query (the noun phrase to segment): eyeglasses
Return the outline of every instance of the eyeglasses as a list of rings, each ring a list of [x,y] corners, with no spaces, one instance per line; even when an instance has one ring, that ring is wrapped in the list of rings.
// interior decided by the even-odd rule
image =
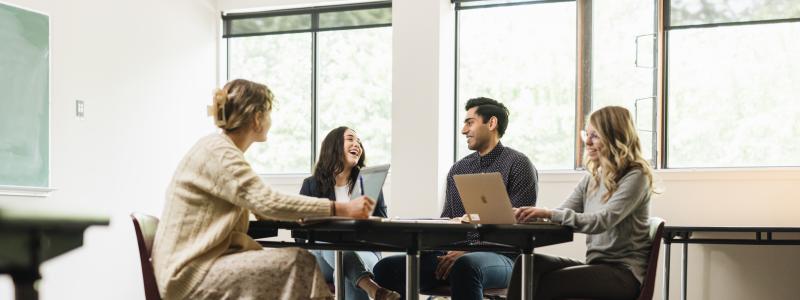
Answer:
[[[595,132],[587,133],[587,131],[585,130],[581,130],[580,135],[581,133],[581,138],[584,143],[588,142],[588,141],[590,138],[592,142],[595,143],[599,140],[599,135]]]

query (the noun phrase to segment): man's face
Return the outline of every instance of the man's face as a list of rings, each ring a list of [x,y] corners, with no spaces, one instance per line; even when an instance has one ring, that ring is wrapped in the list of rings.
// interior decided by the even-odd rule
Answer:
[[[461,133],[466,136],[469,150],[479,150],[484,148],[489,142],[491,134],[488,123],[484,123],[483,117],[476,114],[477,107],[474,107],[467,110]]]

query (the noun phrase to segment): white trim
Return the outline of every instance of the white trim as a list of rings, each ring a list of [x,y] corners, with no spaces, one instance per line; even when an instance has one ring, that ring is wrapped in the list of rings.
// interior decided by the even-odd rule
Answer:
[[[706,168],[684,169],[660,169],[654,170],[655,180],[658,181],[760,181],[775,181],[800,180],[800,168],[794,167],[777,167],[773,168]],[[550,183],[577,182],[587,172],[582,170],[550,170],[539,172],[540,182]]]
[[[266,183],[270,185],[286,185],[301,184],[303,180],[307,177],[312,176],[309,174],[259,174],[259,177]]]
[[[0,4],[2,4],[20,9],[25,10],[39,14],[44,15],[48,17],[48,23],[50,23],[50,20],[49,22],[51,16],[47,13],[34,9],[32,9],[26,6],[15,4],[10,3],[6,1],[0,1]],[[53,28],[49,28],[49,30],[51,29]],[[48,31],[48,35],[50,35],[49,33]]]
[[[16,186],[0,185],[0,196],[13,196],[36,197],[45,197],[49,196],[50,192],[57,190],[51,187],[44,188],[40,187],[32,187]]]

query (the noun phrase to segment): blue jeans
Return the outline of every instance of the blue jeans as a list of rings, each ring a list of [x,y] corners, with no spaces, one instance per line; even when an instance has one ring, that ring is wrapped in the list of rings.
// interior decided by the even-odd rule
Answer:
[[[446,280],[439,280],[435,278],[435,271],[438,264],[437,257],[446,254],[441,251],[425,251],[420,256],[419,273],[420,289],[424,290],[449,284],[452,292],[452,299],[456,300],[473,299],[478,300],[483,298],[483,288],[506,288],[512,275],[513,261],[508,257],[494,252],[469,252],[456,260]],[[383,287],[396,291],[405,297],[405,255],[398,255],[382,259],[376,264],[373,270],[376,277],[376,282]]]
[[[371,271],[375,265],[381,258],[379,253],[367,251],[342,251],[345,281],[345,298],[348,300],[369,300],[367,293],[357,286],[358,281],[365,276],[374,277]],[[335,261],[335,251],[325,250],[309,250],[315,256],[327,283],[333,282]]]

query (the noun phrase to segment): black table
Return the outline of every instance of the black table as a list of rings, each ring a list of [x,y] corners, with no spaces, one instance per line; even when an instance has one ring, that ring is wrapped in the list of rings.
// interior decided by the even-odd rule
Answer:
[[[85,228],[95,225],[108,225],[108,218],[104,216],[60,212],[56,211],[20,209],[5,206],[0,208],[0,245],[0,274],[10,274],[14,282],[16,299],[38,299],[38,293],[34,285],[41,278],[40,265],[45,261],[79,247],[83,244],[83,236]]]
[[[522,253],[522,290],[523,299],[530,299],[532,288],[532,282],[528,276],[532,273],[533,263],[532,256],[535,248],[550,245],[572,241],[573,235],[572,229],[564,226],[549,224],[524,225],[520,224],[510,225],[463,224],[443,223],[428,223],[409,221],[400,221],[384,222],[372,220],[331,220],[316,223],[302,224],[295,222],[265,221],[254,221],[250,223],[250,235],[257,239],[277,236],[278,229],[291,230],[293,238],[304,238],[307,242],[281,242],[259,241],[264,247],[280,247],[295,246],[311,249],[384,251],[406,252],[406,294],[408,299],[417,300],[419,291],[418,270],[420,252],[427,250],[450,250]],[[344,290],[341,263],[341,253],[337,250],[336,261],[336,287],[337,299],[341,299]],[[464,241],[467,233],[477,233],[482,242],[477,245]]]
[[[800,227],[746,227],[724,226],[666,226],[664,234],[665,253],[664,284],[664,300],[669,299],[670,251],[672,243],[683,244],[682,267],[681,299],[686,300],[688,253],[688,244],[724,244],[747,245],[800,245],[800,239],[777,239],[773,238],[773,233],[800,233]],[[697,238],[693,237],[693,233],[746,233],[753,234],[751,238]]]

